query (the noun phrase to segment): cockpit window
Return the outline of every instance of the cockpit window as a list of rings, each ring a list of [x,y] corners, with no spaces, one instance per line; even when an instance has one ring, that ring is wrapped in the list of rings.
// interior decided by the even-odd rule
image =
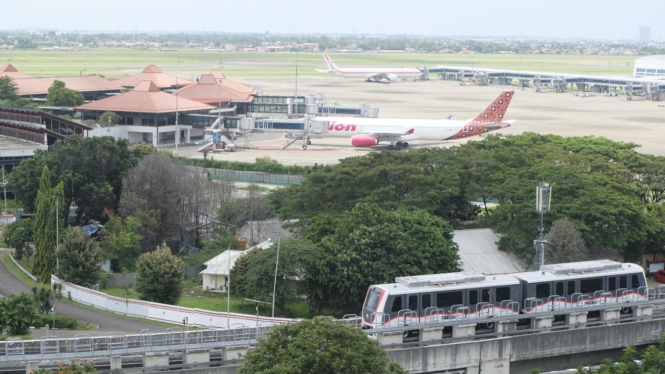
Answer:
[[[371,309],[376,309],[379,300],[380,294],[380,290],[375,288],[373,288],[370,292],[367,303],[367,307]]]

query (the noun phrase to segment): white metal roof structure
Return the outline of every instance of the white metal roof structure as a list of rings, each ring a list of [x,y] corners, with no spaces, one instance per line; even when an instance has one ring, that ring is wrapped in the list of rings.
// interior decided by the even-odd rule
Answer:
[[[470,229],[468,230],[455,230],[454,233],[453,241],[457,243],[459,248],[459,254],[462,264],[462,270],[466,272],[474,272],[484,274],[507,274],[521,272],[528,268],[527,266],[510,253],[499,250],[497,243],[500,237],[490,229]]]
[[[229,250],[225,251],[204,263],[207,268],[200,272],[199,274],[212,274],[227,275],[228,270],[233,268],[236,261],[239,258],[250,250],[255,248],[262,250],[270,248],[274,243],[269,239],[246,250]],[[228,262],[230,257],[230,263]]]
[[[449,273],[399,277],[395,279],[396,283],[380,284],[376,286],[389,291],[390,295],[397,294],[405,294],[434,292],[481,288],[485,286],[502,286],[519,285],[519,280],[509,275],[496,275],[486,276],[482,274],[470,272],[459,272],[457,273]]]
[[[634,77],[661,77],[661,79],[665,79],[665,55],[653,55],[636,59],[634,66]]]
[[[514,274],[515,277],[529,282],[561,280],[583,278],[587,278],[591,275],[596,275],[601,276],[609,274],[614,275],[627,275],[645,272],[639,265],[628,263],[620,263],[609,260],[597,260],[595,261],[588,261],[568,263],[545,265],[541,266],[540,271],[536,271],[519,273]]]

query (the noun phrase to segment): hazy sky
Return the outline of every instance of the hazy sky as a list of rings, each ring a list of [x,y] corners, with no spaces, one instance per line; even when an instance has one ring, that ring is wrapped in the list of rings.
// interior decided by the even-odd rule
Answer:
[[[536,0],[365,0],[231,0],[33,0],[28,2],[3,0],[0,8],[3,15],[0,29],[44,29],[109,31],[113,30],[161,32],[198,31],[295,33],[327,33],[414,34],[447,36],[462,35],[485,36],[519,36],[612,39],[637,39],[640,25],[651,26],[652,40],[665,40],[665,0],[558,0],[554,1]]]

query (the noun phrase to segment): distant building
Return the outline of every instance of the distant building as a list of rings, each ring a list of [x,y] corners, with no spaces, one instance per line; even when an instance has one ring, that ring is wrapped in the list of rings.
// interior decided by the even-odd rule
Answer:
[[[99,76],[77,76],[73,77],[17,79],[14,80],[18,90],[18,95],[35,99],[45,100],[48,93],[48,89],[52,86],[55,80],[63,81],[66,88],[79,92],[84,95],[84,101],[90,101],[102,99],[107,97],[111,94],[116,94],[122,91],[123,87],[114,82]]]
[[[640,58],[635,61],[634,70],[634,77],[665,77],[665,55],[653,55]]]
[[[202,287],[204,290],[225,291],[229,280],[229,274],[238,259],[246,254],[250,249],[258,249],[263,250],[271,247],[274,243],[269,240],[267,240],[247,250],[229,250],[225,251],[204,263],[207,268],[199,273],[202,275]],[[233,287],[233,280],[231,280],[231,287]]]
[[[13,79],[13,80],[18,79],[34,78],[32,76],[20,72],[11,64],[9,63],[0,68],[0,77],[9,77]]]
[[[203,74],[198,81],[179,90],[178,95],[182,98],[188,99],[214,106],[219,106],[223,107],[236,106],[238,109],[238,113],[246,113],[247,105],[253,101],[256,94],[257,90],[229,79],[220,71],[210,71],[210,74]]]
[[[646,43],[650,42],[651,36],[651,32],[650,27],[646,26],[641,26],[639,30],[639,42],[642,43]]]

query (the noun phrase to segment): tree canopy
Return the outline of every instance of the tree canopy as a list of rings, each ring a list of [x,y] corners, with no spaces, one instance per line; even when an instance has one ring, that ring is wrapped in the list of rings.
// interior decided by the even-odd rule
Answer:
[[[183,264],[182,260],[176,256],[172,255],[170,248],[164,243],[151,253],[146,253],[140,256],[137,263],[138,274],[136,280],[135,288],[141,299],[156,302],[170,304],[176,304],[182,295]]]
[[[57,231],[63,228],[65,215],[64,202],[63,184],[59,183],[55,188],[51,188],[51,182],[50,171],[45,165],[39,183],[39,189],[37,195],[37,206],[35,215],[34,230],[34,239],[36,251],[34,267],[33,272],[40,282],[45,283],[50,281],[50,276],[55,273],[56,263],[56,259]]]
[[[452,227],[444,220],[421,210],[411,210],[401,209],[393,211],[382,210],[377,204],[359,204],[350,211],[342,215],[322,215],[314,219],[303,235],[321,249],[314,270],[310,276],[309,299],[312,306],[318,309],[323,305],[352,306],[361,305],[369,285],[389,282],[393,282],[395,277],[401,276],[451,272],[459,270],[457,250],[457,246],[452,240]]]
[[[534,187],[544,181],[553,186],[552,210],[545,215],[545,228],[547,232],[554,221],[566,218],[581,232],[589,252],[600,255],[617,252],[630,261],[639,259],[644,250],[662,251],[665,240],[665,230],[657,223],[662,216],[657,206],[665,197],[665,158],[637,153],[636,144],[616,142],[596,137],[564,137],[526,133],[518,136],[491,135],[480,140],[445,149],[428,148],[399,152],[381,152],[343,160],[338,164],[311,169],[303,184],[277,190],[269,195],[270,205],[281,219],[299,219],[298,228],[303,231],[320,214],[341,214],[359,203],[372,202],[384,209],[418,208],[444,219],[456,226],[473,219],[477,225],[490,227],[502,234],[499,247],[513,251],[527,261],[535,255],[533,241],[538,235],[539,218],[535,208]],[[476,202],[483,214],[478,216],[478,209],[470,202]]]
[[[80,92],[66,88],[65,83],[55,79],[53,83],[49,89],[46,98],[46,106],[69,107],[75,107],[84,103],[84,97]]]
[[[342,374],[355,373],[378,374],[406,374],[407,372],[396,363],[392,362],[388,359],[384,350],[379,347],[376,341],[368,338],[366,334],[354,327],[344,324],[335,323],[330,318],[317,318],[313,320],[305,320],[295,324],[287,324],[274,327],[268,338],[260,341],[258,347],[247,355],[244,363],[238,370],[238,374],[290,374],[294,373],[309,374]]]
[[[18,90],[16,85],[12,78],[6,76],[4,77],[0,77],[0,105],[5,106],[19,108],[36,108],[37,104],[26,98],[24,98],[18,95]]]
[[[102,254],[98,243],[91,238],[83,229],[76,227],[69,230],[58,250],[59,267],[56,272],[59,278],[72,283],[86,287],[90,287],[98,282],[101,272],[101,266]]]

